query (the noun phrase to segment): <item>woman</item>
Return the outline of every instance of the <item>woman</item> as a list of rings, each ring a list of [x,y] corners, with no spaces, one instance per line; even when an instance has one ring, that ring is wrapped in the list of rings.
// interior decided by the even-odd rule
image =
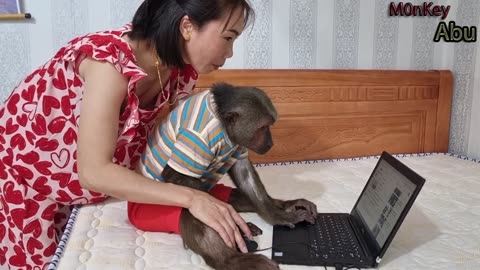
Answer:
[[[145,0],[137,11],[131,24],[117,31],[99,32],[74,39],[59,51],[51,60],[31,74],[15,88],[0,110],[0,256],[0,267],[40,269],[48,263],[56,248],[57,242],[71,205],[100,202],[109,196],[134,202],[185,207],[196,217],[217,231],[231,248],[236,244],[246,253],[246,248],[238,229],[237,225],[251,238],[251,233],[242,218],[228,205],[205,193],[184,187],[149,180],[133,171],[137,161],[144,148],[147,134],[159,113],[191,93],[198,75],[208,73],[221,67],[232,55],[233,42],[241,34],[252,11],[246,0]]]

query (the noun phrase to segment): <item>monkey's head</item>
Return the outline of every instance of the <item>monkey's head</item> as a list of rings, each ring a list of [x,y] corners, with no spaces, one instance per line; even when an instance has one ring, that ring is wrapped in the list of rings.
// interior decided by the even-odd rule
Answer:
[[[261,89],[254,87],[246,87],[234,86],[224,83],[219,83],[212,87],[212,91],[217,108],[217,113],[229,137],[232,142],[247,148],[258,154],[265,154],[270,150],[273,144],[270,128],[277,119],[277,114],[276,110],[268,96]]]

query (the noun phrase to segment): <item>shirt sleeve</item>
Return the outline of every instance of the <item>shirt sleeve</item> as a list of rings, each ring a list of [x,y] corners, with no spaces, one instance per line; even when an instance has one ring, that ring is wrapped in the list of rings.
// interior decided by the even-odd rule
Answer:
[[[244,147],[238,147],[233,154],[233,157],[238,160],[240,160],[244,159],[248,157],[248,148]]]
[[[214,157],[214,155],[206,142],[197,132],[185,129],[181,129],[178,133],[168,164],[171,168],[182,174],[197,178],[202,176],[209,166]]]

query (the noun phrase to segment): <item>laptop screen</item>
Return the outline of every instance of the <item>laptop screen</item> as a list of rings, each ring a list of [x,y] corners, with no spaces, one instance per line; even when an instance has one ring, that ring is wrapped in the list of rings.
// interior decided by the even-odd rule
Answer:
[[[358,201],[354,210],[360,218],[372,239],[374,238],[380,249],[382,249],[414,192],[417,186],[404,175],[384,159],[380,159],[378,164]]]

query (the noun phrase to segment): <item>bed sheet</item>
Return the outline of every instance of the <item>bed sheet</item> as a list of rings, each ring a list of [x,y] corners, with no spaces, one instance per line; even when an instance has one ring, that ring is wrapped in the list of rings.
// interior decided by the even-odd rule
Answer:
[[[480,165],[477,161],[449,154],[421,154],[419,155],[399,155],[399,159],[426,179],[426,183],[380,264],[378,269],[480,269]],[[75,208],[71,216],[64,234],[49,269],[180,269],[210,269],[200,256],[184,248],[180,236],[171,234],[146,232],[135,229],[127,219],[126,202],[111,198],[102,203]],[[362,158],[297,162],[258,165],[257,169],[269,193],[274,197],[285,199],[304,197],[317,204],[319,212],[350,212],[373,169],[379,157],[366,157]],[[272,228],[254,213],[245,213],[243,218],[256,224],[263,229],[264,234],[256,238],[260,249],[271,247]],[[281,265],[280,269],[291,270],[324,269],[323,267],[312,267],[289,265]],[[271,258],[271,249],[261,253]],[[221,181],[227,185],[231,183],[227,177]]]

